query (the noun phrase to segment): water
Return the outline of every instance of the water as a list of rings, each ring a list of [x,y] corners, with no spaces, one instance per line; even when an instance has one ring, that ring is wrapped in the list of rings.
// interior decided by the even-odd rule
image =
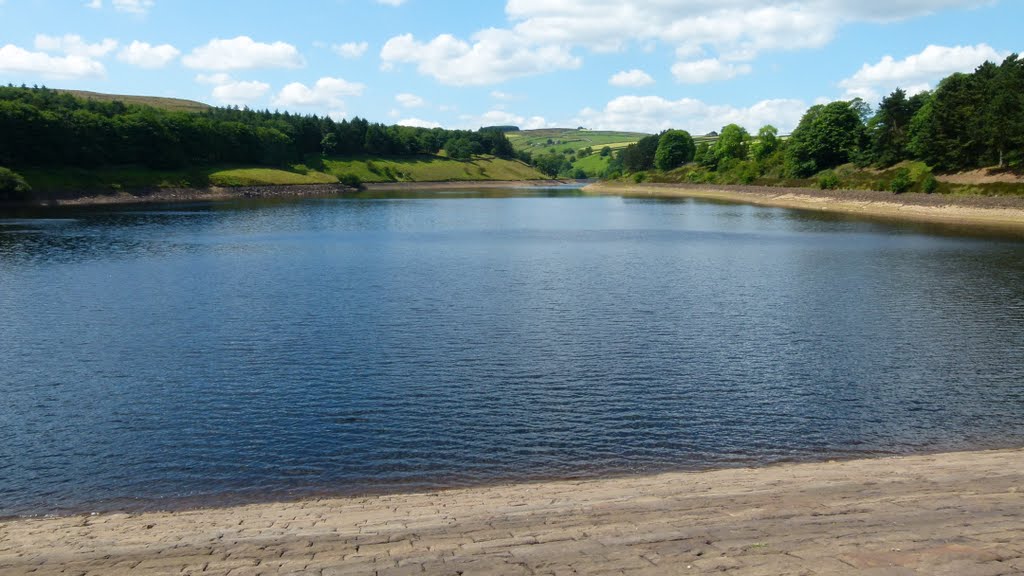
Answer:
[[[65,210],[0,222],[0,515],[147,508],[471,485],[491,482],[626,474],[1024,444],[1024,244],[1020,240],[956,235],[939,229],[870,222],[780,209],[689,201],[652,201],[505,192],[487,197],[457,194],[438,197],[334,199]]]

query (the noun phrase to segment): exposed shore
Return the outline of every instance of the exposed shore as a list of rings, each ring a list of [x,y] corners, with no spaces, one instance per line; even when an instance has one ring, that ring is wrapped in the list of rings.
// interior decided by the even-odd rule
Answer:
[[[72,191],[41,193],[31,205],[52,206],[81,206],[142,203],[162,203],[248,199],[328,197],[358,193],[357,189],[340,184],[307,184],[303,185],[271,185],[228,187],[190,188],[150,188],[116,192],[98,191]],[[561,186],[567,182],[555,180],[500,181],[410,182],[368,183],[363,186],[369,192],[397,191],[462,190],[541,187]]]
[[[690,574],[726,570],[731,574],[1024,574],[1024,450],[1018,449],[778,466],[584,481],[563,481],[360,498],[344,498],[168,513],[122,514],[0,521],[0,575],[43,574],[316,574],[324,576],[347,574]]]
[[[907,193],[898,195],[890,192],[855,190],[821,190],[806,188],[796,188],[675,184],[633,184],[613,182],[604,182],[585,186],[584,191],[591,194],[665,198],[698,198],[786,208],[841,213],[878,218],[990,228],[1024,234],[1024,197],[1012,196],[959,196],[936,194]]]

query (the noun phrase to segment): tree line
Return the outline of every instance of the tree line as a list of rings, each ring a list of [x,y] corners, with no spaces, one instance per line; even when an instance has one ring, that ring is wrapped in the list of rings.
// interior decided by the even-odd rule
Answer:
[[[654,170],[669,171],[688,164],[693,178],[748,183],[758,179],[806,179],[850,162],[860,167],[888,168],[905,161],[919,161],[939,171],[950,172],[994,166],[1020,168],[1024,162],[1024,62],[1014,53],[998,65],[987,61],[971,73],[956,73],[942,80],[935,89],[910,96],[900,88],[883,98],[875,110],[860,98],[811,106],[790,136],[783,139],[772,125],[763,126],[755,136],[734,123],[722,128],[716,141],[697,143],[686,131],[672,130],[646,137],[615,154],[604,176],[618,177],[625,173],[639,173]],[[905,188],[902,182],[893,187]]]
[[[67,165],[85,167],[133,164],[163,169],[224,164],[281,166],[305,160],[311,156],[397,156],[439,153],[443,149],[450,157],[464,159],[481,153],[508,158],[516,153],[503,131],[497,129],[472,131],[382,125],[359,118],[337,122],[328,117],[233,108],[212,108],[201,113],[172,111],[147,106],[83,99],[57,90],[9,86],[0,89],[0,167]]]

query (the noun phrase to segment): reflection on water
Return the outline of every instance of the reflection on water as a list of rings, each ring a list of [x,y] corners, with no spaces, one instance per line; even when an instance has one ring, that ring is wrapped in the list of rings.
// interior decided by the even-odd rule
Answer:
[[[463,485],[494,481],[611,474],[1022,444],[1024,440],[1024,242],[996,237],[966,237],[920,225],[901,225],[779,209],[703,202],[574,197],[545,192],[490,191],[485,195],[425,196],[91,208],[21,215],[0,222],[0,439],[0,515],[66,510],[167,506],[186,501],[238,500]]]

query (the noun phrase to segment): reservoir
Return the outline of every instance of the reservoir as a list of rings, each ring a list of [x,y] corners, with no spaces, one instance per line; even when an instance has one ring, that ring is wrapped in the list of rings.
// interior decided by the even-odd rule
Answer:
[[[78,208],[0,216],[0,516],[162,508],[334,495],[435,489],[502,482],[592,477],[1024,445],[1024,240],[792,210],[701,201],[588,197],[567,189],[360,196],[343,198]]]

